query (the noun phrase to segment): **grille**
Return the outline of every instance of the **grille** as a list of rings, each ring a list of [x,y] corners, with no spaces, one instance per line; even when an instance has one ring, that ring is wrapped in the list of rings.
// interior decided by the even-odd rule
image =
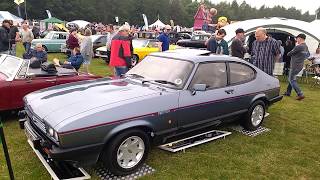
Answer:
[[[34,114],[29,106],[26,109],[27,114],[29,119],[31,123],[41,130],[42,132],[46,132],[46,128],[44,123],[40,118],[35,115]]]

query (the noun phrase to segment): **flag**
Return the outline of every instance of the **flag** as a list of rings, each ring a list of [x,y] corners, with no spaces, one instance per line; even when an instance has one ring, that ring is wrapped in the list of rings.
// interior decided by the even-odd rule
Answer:
[[[23,2],[24,4],[24,0],[14,0],[14,4],[15,3],[18,5],[22,4]]]
[[[142,14],[143,19],[145,24],[145,30],[148,30],[148,23],[147,16],[144,14]]]
[[[52,16],[50,11],[48,10],[46,10],[46,12],[48,16],[48,18],[51,18]]]

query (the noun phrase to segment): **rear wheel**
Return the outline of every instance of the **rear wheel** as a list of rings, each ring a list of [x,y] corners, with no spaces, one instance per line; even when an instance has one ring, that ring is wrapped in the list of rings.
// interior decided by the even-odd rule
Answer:
[[[249,110],[245,116],[243,122],[243,127],[246,129],[251,131],[255,130],[259,127],[260,127],[264,119],[266,108],[265,109],[265,104],[262,100],[258,100],[254,102],[249,109]]]
[[[149,139],[146,133],[142,131],[137,129],[128,130],[121,133],[117,135],[111,143],[107,145],[102,154],[102,160],[104,164],[113,174],[118,175],[126,175],[134,172],[142,166],[147,157],[150,146]]]
[[[131,59],[131,63],[133,63],[130,65],[134,66],[138,63],[139,59],[139,57],[135,54],[134,54]]]

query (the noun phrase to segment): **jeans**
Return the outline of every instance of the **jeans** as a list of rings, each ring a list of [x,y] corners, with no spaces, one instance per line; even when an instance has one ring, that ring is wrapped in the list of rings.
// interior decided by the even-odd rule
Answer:
[[[128,71],[128,68],[125,66],[117,66],[119,67],[115,67],[115,76],[118,76],[119,77],[124,74]]]
[[[288,79],[289,83],[287,87],[287,91],[286,93],[287,95],[291,95],[292,88],[293,89],[294,89],[298,96],[303,96],[303,93],[299,87],[296,79],[297,79],[296,77],[298,73],[293,72],[292,69],[289,71],[289,75]]]
[[[16,56],[16,44],[12,44],[11,49],[9,52],[10,55],[15,56]]]
[[[24,42],[23,45],[25,49],[26,52],[25,53],[29,54],[31,47],[31,43],[29,42]]]

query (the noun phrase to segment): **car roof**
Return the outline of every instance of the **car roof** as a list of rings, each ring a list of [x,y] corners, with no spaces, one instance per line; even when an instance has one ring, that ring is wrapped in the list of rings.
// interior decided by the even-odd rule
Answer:
[[[169,50],[164,52],[160,52],[152,53],[149,55],[154,56],[168,58],[174,59],[178,59],[187,60],[192,62],[197,63],[212,61],[228,61],[245,62],[247,62],[237,57],[233,57],[225,55],[219,55],[213,54],[209,51],[205,50],[191,49],[177,49],[175,50]]]

